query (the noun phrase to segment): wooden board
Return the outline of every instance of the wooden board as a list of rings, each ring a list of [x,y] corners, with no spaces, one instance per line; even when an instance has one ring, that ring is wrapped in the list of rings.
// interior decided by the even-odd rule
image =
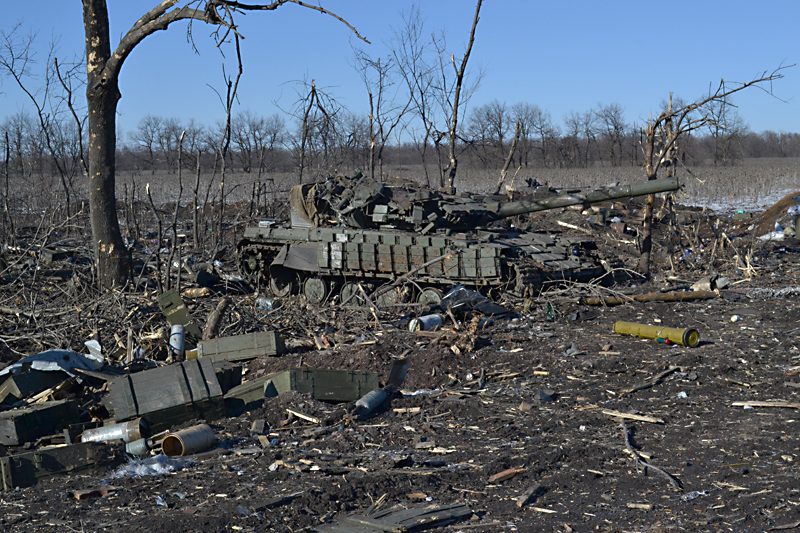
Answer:
[[[465,504],[451,504],[449,505],[430,505],[405,509],[392,508],[375,513],[369,516],[354,514],[339,519],[334,523],[317,526],[315,530],[319,532],[336,533],[364,533],[415,532],[436,527],[443,527],[465,519],[473,515],[473,511]]]

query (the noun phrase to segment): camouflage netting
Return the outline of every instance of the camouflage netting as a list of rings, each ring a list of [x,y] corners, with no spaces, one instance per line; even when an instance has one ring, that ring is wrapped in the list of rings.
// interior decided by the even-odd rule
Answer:
[[[298,185],[291,188],[290,203],[293,214],[300,217],[310,224],[314,228],[318,227],[319,219],[316,208],[315,199],[317,194],[316,189],[316,184],[312,184]]]

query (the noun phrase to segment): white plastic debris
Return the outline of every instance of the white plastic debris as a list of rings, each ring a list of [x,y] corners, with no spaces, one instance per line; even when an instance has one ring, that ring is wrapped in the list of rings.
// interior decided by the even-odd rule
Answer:
[[[45,371],[62,371],[71,376],[75,375],[71,370],[75,368],[86,370],[96,370],[102,367],[104,363],[101,355],[99,360],[93,356],[85,354],[79,354],[70,350],[64,350],[55,349],[42,352],[26,357],[7,367],[0,371],[0,376],[10,372],[14,373],[26,363],[30,363],[31,369]]]
[[[758,237],[759,240],[766,241],[780,241],[786,239],[786,234],[781,231],[780,232],[776,231],[773,231]]]
[[[192,465],[193,461],[181,458],[169,458],[162,454],[142,459],[132,459],[112,474],[113,479],[129,475],[134,477],[165,474],[179,471],[186,467]]]
[[[102,348],[100,344],[97,340],[92,339],[84,342],[89,352],[88,354],[83,354],[86,358],[90,360],[94,366],[94,370],[102,368],[105,364],[105,359],[102,353]]]

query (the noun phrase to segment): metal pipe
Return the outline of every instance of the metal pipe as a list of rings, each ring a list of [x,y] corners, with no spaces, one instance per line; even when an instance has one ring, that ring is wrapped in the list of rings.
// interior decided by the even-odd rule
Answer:
[[[683,329],[647,325],[618,321],[613,324],[613,331],[617,334],[635,336],[646,339],[652,339],[662,342],[681,345],[689,347],[695,347],[699,342],[699,334],[697,330],[689,328]]]
[[[679,189],[679,183],[676,177],[655,180],[629,185],[610,187],[593,191],[554,196],[538,200],[526,200],[501,204],[497,210],[497,216],[501,218],[573,205],[588,204],[623,198],[673,191]]]
[[[719,293],[712,291],[701,291],[681,291],[666,293],[651,293],[631,295],[600,297],[580,298],[580,303],[586,305],[618,305],[628,303],[633,301],[640,302],[650,302],[654,301],[671,302],[714,299],[719,297]]]
[[[179,457],[203,451],[210,448],[217,442],[217,438],[212,428],[206,424],[202,424],[172,433],[168,434],[162,441],[161,445],[163,454],[169,457]]]
[[[138,440],[142,438],[146,438],[149,434],[148,428],[146,422],[141,418],[126,422],[85,430],[81,436],[81,442],[100,441],[119,440],[120,439],[127,443]]]

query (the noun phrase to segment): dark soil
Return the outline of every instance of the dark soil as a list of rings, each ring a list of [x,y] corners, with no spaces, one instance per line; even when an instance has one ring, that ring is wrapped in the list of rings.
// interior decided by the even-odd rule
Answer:
[[[800,287],[800,246],[796,240],[750,246],[754,278],[736,264],[732,250],[717,251],[712,268],[735,282],[714,299],[701,301],[633,303],[610,308],[580,305],[572,292],[532,301],[502,300],[518,314],[474,335],[451,324],[441,336],[418,336],[403,329],[403,317],[384,314],[378,324],[369,313],[307,308],[300,300],[284,301],[276,310],[256,316],[261,326],[281,329],[293,351],[282,357],[251,362],[243,380],[291,367],[373,370],[386,378],[393,359],[405,354],[411,361],[403,392],[384,413],[360,422],[347,414],[348,404],[327,404],[294,392],[255,404],[239,416],[211,422],[220,440],[219,449],[194,457],[192,464],[177,472],[153,476],[112,478],[112,470],[51,478],[34,487],[0,494],[0,531],[129,531],[133,532],[302,531],[353,512],[364,514],[377,501],[384,507],[466,502],[474,512],[471,520],[439,529],[443,531],[765,531],[795,527],[800,523],[799,448],[800,301],[796,293],[776,290]],[[647,284],[629,287],[643,293],[690,284],[701,278],[709,265],[708,230],[698,223],[693,254],[676,254],[674,272],[662,253],[659,272]],[[701,341],[695,349],[615,334],[611,326],[619,320],[699,330]],[[633,259],[617,241],[631,237],[598,231],[602,253],[618,255],[629,267]],[[111,484],[119,489],[106,496],[77,501],[71,491]],[[795,408],[733,406],[734,402],[776,399],[795,403]],[[300,492],[298,497],[282,505],[253,512],[263,501]],[[622,421],[606,411],[645,415],[661,422]],[[491,483],[488,477],[510,468],[525,469],[506,481]],[[322,419],[319,425],[287,416],[286,407]],[[266,446],[249,430],[255,420],[265,420]],[[679,367],[649,388],[626,392],[673,367]],[[332,347],[319,352],[309,334],[323,334]],[[538,483],[540,488],[525,505],[517,506],[517,497]],[[247,297],[235,296],[239,306],[231,320],[242,319]],[[548,300],[558,315],[548,322],[544,310]],[[640,462],[626,450],[625,432]],[[745,256],[744,241],[734,240],[738,252]],[[674,483],[645,462],[668,473]]]

